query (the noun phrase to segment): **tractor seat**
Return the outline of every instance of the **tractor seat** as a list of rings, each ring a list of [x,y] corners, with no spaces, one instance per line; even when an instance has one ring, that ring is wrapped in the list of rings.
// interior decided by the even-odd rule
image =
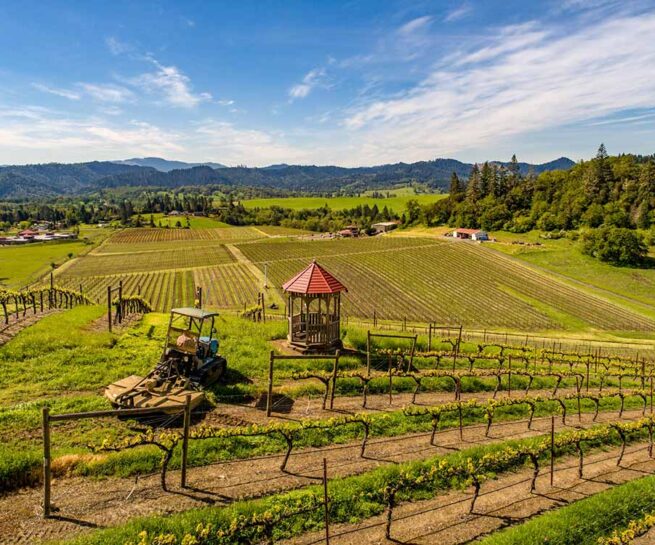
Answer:
[[[209,345],[209,350],[211,355],[215,355],[218,351],[218,345],[219,347],[218,340],[216,339],[211,339],[207,336],[203,336],[205,337],[200,337],[199,342],[205,345]]]

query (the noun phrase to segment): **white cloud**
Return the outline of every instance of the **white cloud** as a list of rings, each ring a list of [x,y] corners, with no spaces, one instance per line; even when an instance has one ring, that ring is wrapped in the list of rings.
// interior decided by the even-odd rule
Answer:
[[[191,139],[191,147],[202,156],[209,158],[213,157],[226,164],[245,164],[259,166],[282,162],[306,162],[309,156],[306,151],[288,144],[283,133],[239,128],[232,124],[223,121],[207,120],[196,127],[195,134]]]
[[[105,43],[110,52],[114,55],[118,55],[129,52],[133,49],[130,45],[120,41],[114,37],[110,36],[105,39]]]
[[[397,30],[400,35],[408,36],[416,32],[424,29],[429,26],[433,19],[431,16],[421,16],[410,21],[404,24]]]
[[[203,102],[212,100],[212,94],[205,92],[195,94],[192,90],[190,79],[175,66],[167,66],[163,65],[153,58],[149,57],[148,60],[156,67],[156,71],[143,74],[131,80],[132,84],[142,87],[148,92],[162,94],[166,103],[177,107],[192,108]]]
[[[319,85],[326,75],[326,72],[324,68],[316,68],[309,71],[303,78],[302,82],[293,86],[289,89],[288,93],[292,101],[296,99],[301,99],[307,97],[315,87]]]
[[[488,145],[501,139],[591,119],[632,108],[655,107],[655,80],[651,75],[655,69],[655,13],[638,16],[623,16],[559,34],[556,29],[535,30],[533,25],[505,29],[483,47],[458,54],[459,64],[442,65],[416,86],[397,98],[376,101],[353,111],[345,121],[345,127],[358,131],[355,136],[361,143],[360,161],[368,162],[423,159]]]
[[[77,161],[111,159],[130,154],[156,154],[177,153],[183,150],[178,143],[180,135],[143,122],[133,121],[121,126],[111,124],[100,118],[69,118],[50,111],[28,107],[17,115],[8,116],[6,111],[0,110],[0,117],[4,120],[0,126],[0,163],[34,162],[36,157],[41,161]]]
[[[454,22],[459,20],[469,15],[472,11],[472,6],[467,2],[454,9],[447,13],[444,18],[444,22]]]
[[[38,90],[47,93],[72,100],[78,100],[81,98],[79,93],[66,89],[50,87],[42,84],[37,83],[33,83],[32,86]]]
[[[122,103],[132,100],[134,98],[134,94],[128,89],[121,86],[109,84],[78,83],[79,87],[84,90],[84,92],[94,99],[101,102]]]
[[[229,106],[234,104],[235,102],[234,100],[228,99],[220,99],[222,100],[218,100],[217,103],[222,106]]]

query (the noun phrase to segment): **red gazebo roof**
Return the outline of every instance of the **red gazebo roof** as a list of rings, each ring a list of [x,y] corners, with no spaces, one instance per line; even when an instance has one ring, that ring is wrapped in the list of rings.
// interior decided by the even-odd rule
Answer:
[[[304,294],[331,294],[338,293],[343,291],[348,292],[347,288],[331,274],[322,267],[314,260],[310,265],[287,282],[282,286],[284,291],[293,293]]]

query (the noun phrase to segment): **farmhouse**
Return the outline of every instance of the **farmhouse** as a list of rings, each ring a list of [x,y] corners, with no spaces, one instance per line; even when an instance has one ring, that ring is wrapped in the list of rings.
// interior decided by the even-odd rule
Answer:
[[[484,231],[477,229],[466,229],[458,228],[452,232],[451,236],[454,238],[463,239],[469,239],[479,241],[485,241],[489,240],[488,234]]]
[[[398,227],[398,222],[388,221],[390,222],[382,222],[376,223],[371,225],[371,227],[375,232],[377,234],[384,233],[392,230]]]
[[[353,225],[348,225],[350,226],[347,226],[343,229],[339,231],[339,235],[343,237],[358,237],[359,235],[359,229],[357,226]]]

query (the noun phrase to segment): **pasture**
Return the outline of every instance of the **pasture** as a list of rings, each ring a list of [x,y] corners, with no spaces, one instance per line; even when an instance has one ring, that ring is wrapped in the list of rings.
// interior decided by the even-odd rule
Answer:
[[[388,191],[396,196],[381,198],[375,198],[371,196],[349,197],[293,197],[248,199],[241,202],[246,208],[266,208],[274,206],[296,210],[320,208],[326,206],[334,210],[344,210],[366,205],[370,207],[377,205],[380,211],[386,206],[389,210],[399,214],[405,211],[406,205],[409,200],[415,200],[422,205],[430,204],[446,197],[446,194],[415,194],[406,191],[390,190]],[[387,191],[380,191],[384,194]]]

